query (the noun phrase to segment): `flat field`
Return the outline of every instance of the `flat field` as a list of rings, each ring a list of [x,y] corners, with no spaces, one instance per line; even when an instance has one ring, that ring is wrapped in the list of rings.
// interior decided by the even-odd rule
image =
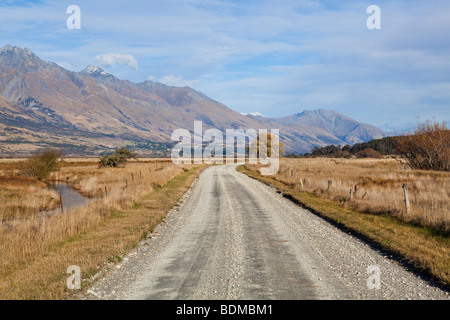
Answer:
[[[124,168],[98,168],[98,159],[64,159],[59,166],[59,170],[51,174],[48,182],[63,182],[91,200],[86,205],[64,210],[63,214],[51,214],[52,210],[60,207],[59,194],[44,183],[32,178],[20,176],[20,159],[7,160],[3,159],[0,163],[0,204],[2,208],[0,215],[0,291],[10,298],[39,298],[61,297],[63,287],[60,282],[56,293],[51,290],[43,293],[37,280],[40,276],[36,268],[31,268],[32,263],[41,263],[43,259],[63,249],[65,257],[56,255],[48,267],[52,269],[61,269],[58,274],[63,280],[65,271],[61,264],[66,258],[85,259],[85,270],[95,268],[115,251],[118,255],[126,247],[132,246],[162,220],[167,212],[178,200],[189,186],[193,177],[199,174],[198,166],[177,166],[167,159],[141,159],[130,161]],[[91,240],[81,243],[75,241],[84,235],[96,235]],[[52,286],[52,271],[44,281],[46,285]],[[121,237],[113,241],[106,236],[107,232]],[[23,284],[16,289],[14,280]],[[103,227],[103,235],[94,233]],[[122,224],[116,223],[122,219]]]
[[[280,163],[280,169],[274,178],[299,190],[315,194],[317,196],[338,202],[344,207],[372,214],[385,214],[393,216],[407,222],[413,222],[423,226],[431,227],[446,233],[450,232],[450,172],[412,170],[406,165],[394,159],[340,159],[318,158],[296,159],[281,158]],[[404,185],[406,183],[409,203],[409,210],[406,209]],[[253,170],[258,166],[246,165]]]

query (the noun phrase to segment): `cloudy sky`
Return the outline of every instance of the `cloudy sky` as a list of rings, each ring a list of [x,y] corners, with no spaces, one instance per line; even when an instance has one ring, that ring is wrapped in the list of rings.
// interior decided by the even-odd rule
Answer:
[[[271,117],[282,117],[308,109],[333,109],[363,122],[376,125],[386,130],[407,128],[427,119],[442,121],[450,121],[450,0],[373,0],[369,1],[335,0],[130,0],[126,1],[48,0],[16,1],[2,0],[0,4],[0,47],[9,44],[29,48],[43,59],[55,62],[70,70],[80,71],[90,64],[100,66],[120,78],[138,82],[150,80],[176,86],[190,86],[242,113],[258,113]],[[367,14],[367,8],[374,4],[381,8],[381,30],[369,30],[366,23],[371,14]],[[67,26],[69,5],[77,5],[81,10],[81,29],[70,30]]]

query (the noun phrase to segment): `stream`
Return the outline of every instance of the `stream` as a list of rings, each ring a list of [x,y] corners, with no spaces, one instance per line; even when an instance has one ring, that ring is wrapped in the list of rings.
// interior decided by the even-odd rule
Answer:
[[[73,188],[65,183],[59,182],[55,183],[51,183],[48,187],[52,189],[56,190],[62,199],[63,208],[63,212],[64,212],[73,208],[86,205],[90,199],[82,195]],[[55,214],[61,213],[61,207],[49,211],[45,211],[46,214],[50,213]]]
[[[59,206],[56,208],[51,210],[41,211],[38,212],[38,218],[41,222],[43,218],[53,215],[60,214],[77,207],[83,206],[88,204],[90,200],[89,198],[82,195],[74,188],[67,184],[62,182],[57,182],[55,183],[50,183],[47,187],[56,191],[61,197],[63,205],[63,211],[61,211],[61,207]],[[21,223],[21,218],[16,220],[10,220],[5,223],[0,222],[0,228],[15,225]]]

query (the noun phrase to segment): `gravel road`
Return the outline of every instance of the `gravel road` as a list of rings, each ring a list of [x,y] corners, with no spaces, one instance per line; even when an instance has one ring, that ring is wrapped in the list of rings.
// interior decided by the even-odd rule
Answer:
[[[170,212],[165,222],[125,258],[97,280],[82,298],[87,299],[228,299],[233,300],[254,299],[450,299],[448,293],[432,286],[391,259],[350,235],[343,232],[315,215],[286,199],[273,189],[236,171],[234,164],[207,168],[183,198],[180,205]],[[378,278],[380,287],[375,289]],[[379,270],[379,279],[375,270]]]

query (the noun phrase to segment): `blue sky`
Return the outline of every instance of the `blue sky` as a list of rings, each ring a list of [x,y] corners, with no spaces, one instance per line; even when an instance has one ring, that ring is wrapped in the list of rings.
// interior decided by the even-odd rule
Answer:
[[[379,126],[386,130],[407,128],[427,119],[442,121],[450,121],[450,0],[371,1],[291,0],[260,0],[238,1],[206,0],[94,1],[76,0],[10,1],[0,2],[0,46],[8,44],[29,48],[43,59],[55,62],[73,71],[80,71],[89,64],[98,65],[120,78],[138,82],[150,80],[177,86],[188,85],[242,113],[258,113],[271,117],[282,117],[308,109],[332,109],[364,122]],[[366,25],[368,5],[377,4],[381,9],[381,30],[369,30]],[[67,9],[71,4],[81,7],[81,30],[69,30],[66,25]]]

